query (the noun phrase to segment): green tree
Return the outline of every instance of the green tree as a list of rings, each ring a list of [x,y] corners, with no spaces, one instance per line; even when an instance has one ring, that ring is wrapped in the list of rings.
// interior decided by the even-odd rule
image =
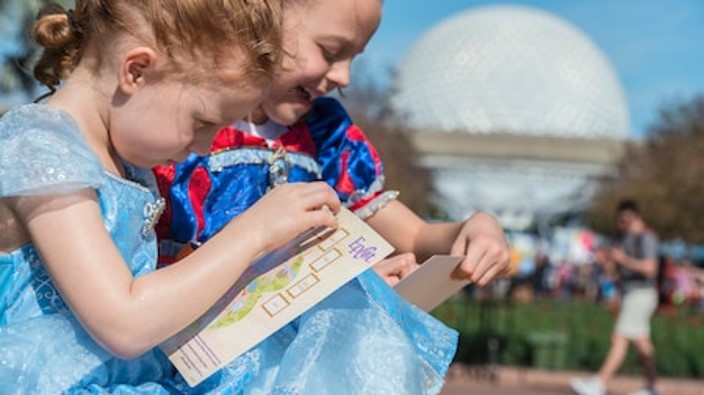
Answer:
[[[0,95],[21,94],[30,97],[36,92],[38,86],[33,76],[32,69],[32,64],[37,54],[38,48],[33,42],[30,35],[31,27],[35,20],[37,12],[45,5],[51,2],[47,0],[0,0],[0,32],[2,36],[0,67]],[[67,7],[71,6],[76,2],[63,0],[57,2]]]
[[[663,239],[681,238],[690,243],[704,243],[704,183],[701,178],[704,173],[704,96],[699,95],[686,102],[679,102],[665,106],[660,112],[659,118],[649,129],[643,142],[631,146],[619,164],[616,177],[604,181],[587,216],[588,223],[597,230],[609,234],[615,234],[614,208],[618,200],[627,196],[640,202],[642,214]]]

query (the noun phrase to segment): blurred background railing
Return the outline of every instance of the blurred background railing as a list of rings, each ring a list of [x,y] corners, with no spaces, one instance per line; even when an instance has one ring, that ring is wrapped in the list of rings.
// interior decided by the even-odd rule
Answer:
[[[526,293],[500,296],[494,292],[499,286],[494,285],[486,289],[467,288],[465,292],[446,302],[433,311],[433,315],[459,331],[461,335],[456,361],[480,367],[490,367],[497,365],[522,366],[553,370],[598,370],[608,350],[615,319],[616,305],[602,300],[590,300],[582,296],[546,295],[539,297],[526,297]],[[704,377],[704,329],[704,315],[700,306],[692,303],[678,305],[662,304],[653,318],[652,337],[657,353],[657,371],[661,376],[698,378]],[[640,367],[635,350],[630,350],[620,372],[640,374]]]

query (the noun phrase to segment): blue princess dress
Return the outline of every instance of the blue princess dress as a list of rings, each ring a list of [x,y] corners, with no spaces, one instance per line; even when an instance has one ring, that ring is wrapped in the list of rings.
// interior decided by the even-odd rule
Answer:
[[[136,393],[167,394],[190,390],[161,351],[156,349],[130,361],[117,358],[99,346],[83,328],[63,300],[46,271],[38,252],[32,244],[27,244],[7,254],[0,253],[0,394],[100,394],[107,393],[130,394]],[[64,112],[42,105],[25,105],[12,110],[0,118],[0,197],[68,193],[81,188],[94,188],[107,229],[133,274],[137,276],[156,270],[156,238],[152,227],[160,210],[155,188],[149,188],[147,180],[154,180],[151,172],[126,166],[130,180],[119,178],[104,171],[97,158],[84,141],[71,117]],[[237,384],[223,382],[220,389],[236,388]],[[101,265],[98,254],[95,265]]]
[[[373,270],[368,270],[240,357],[200,386],[217,385],[226,376],[240,379],[244,393],[265,394],[433,394],[440,391],[446,371],[456,350],[457,334],[431,316],[404,301]],[[208,157],[192,156],[183,164],[155,169],[160,190],[167,201],[166,209],[157,226],[160,242],[160,258],[163,265],[171,262],[187,244],[205,242],[229,221],[252,205],[272,187],[283,182],[306,182],[323,179],[336,189],[343,203],[362,217],[369,216],[396,196],[396,192],[383,190],[383,168],[374,148],[336,100],[325,98],[316,100],[312,112],[303,120],[289,128],[271,123],[252,131],[254,126],[242,123],[219,131]]]

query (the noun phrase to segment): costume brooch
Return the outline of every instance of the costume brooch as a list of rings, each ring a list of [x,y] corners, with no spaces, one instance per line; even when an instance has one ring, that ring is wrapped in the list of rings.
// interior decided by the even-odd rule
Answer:
[[[166,203],[164,198],[160,198],[155,201],[148,203],[144,206],[143,214],[144,218],[142,229],[143,236],[147,236],[154,228],[160,216],[164,210]]]
[[[288,182],[288,165],[286,161],[286,151],[283,146],[279,146],[275,152],[274,152],[269,160],[269,189],[273,188],[277,186]]]

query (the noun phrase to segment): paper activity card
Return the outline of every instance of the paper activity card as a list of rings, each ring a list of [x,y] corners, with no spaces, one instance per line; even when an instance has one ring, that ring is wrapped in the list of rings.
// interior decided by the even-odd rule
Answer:
[[[161,345],[168,357],[190,385],[195,386],[225,365],[294,319],[346,283],[391,253],[394,249],[363,221],[350,211],[343,208],[337,216],[339,223],[338,230],[315,229],[301,235],[286,245],[263,257],[249,267],[223,298],[204,315],[190,326]]]

